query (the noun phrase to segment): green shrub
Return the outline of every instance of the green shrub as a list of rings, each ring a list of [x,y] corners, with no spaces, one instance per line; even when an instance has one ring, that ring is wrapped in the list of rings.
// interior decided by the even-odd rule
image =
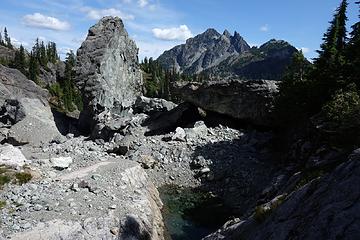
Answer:
[[[358,133],[360,129],[360,97],[355,85],[356,84],[351,84],[348,88],[339,90],[336,94],[334,94],[331,100],[323,106],[321,115],[324,119],[326,123],[323,130],[333,134],[330,138],[331,142],[337,145],[346,145],[352,143],[359,143],[359,138]]]
[[[331,101],[326,104],[323,108],[323,113],[326,117],[327,120],[337,125],[337,127],[341,127],[342,129],[347,128],[360,127],[360,98],[355,85],[351,85],[347,90],[340,90],[332,97]]]

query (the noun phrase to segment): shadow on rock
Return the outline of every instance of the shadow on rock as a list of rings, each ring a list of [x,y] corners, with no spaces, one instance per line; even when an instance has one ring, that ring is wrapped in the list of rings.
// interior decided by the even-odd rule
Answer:
[[[78,136],[81,134],[80,133],[77,127],[78,123],[78,118],[68,116],[65,114],[57,111],[53,109],[51,109],[52,113],[54,118],[55,124],[58,130],[62,135],[66,135],[70,133],[75,134],[73,135]]]
[[[258,204],[256,200],[260,199],[263,191],[271,182],[276,172],[271,156],[266,148],[267,143],[272,136],[266,133],[253,132],[245,133],[240,139],[229,141],[222,141],[203,145],[195,148],[192,158],[191,166],[197,174],[196,177],[200,178],[202,183],[200,189],[206,191],[210,191],[222,199],[225,206],[233,209],[232,215],[237,216],[246,214],[250,209]]]
[[[136,216],[130,215],[129,214],[126,218],[124,225],[121,226],[122,230],[122,232],[119,236],[118,240],[150,240],[152,239],[151,234],[148,229],[143,222],[139,222],[139,221]]]
[[[178,127],[185,127],[193,123],[194,123],[202,118],[201,114],[198,108],[188,103],[184,103],[179,105],[175,108],[170,111],[157,114],[154,114],[142,124],[150,129],[144,134],[147,136],[157,135],[164,134],[174,131]]]

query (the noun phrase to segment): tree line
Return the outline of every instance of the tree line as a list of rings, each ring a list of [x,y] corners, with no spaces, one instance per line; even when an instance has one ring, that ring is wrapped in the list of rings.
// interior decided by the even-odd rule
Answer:
[[[292,63],[289,67],[281,83],[276,103],[276,111],[279,122],[284,126],[291,128],[296,125],[302,125],[310,120],[318,126],[316,127],[327,133],[331,134],[337,142],[344,142],[344,140],[355,142],[360,142],[359,136],[353,136],[358,133],[360,129],[360,27],[359,21],[352,25],[349,36],[346,26],[348,1],[343,0],[337,9],[323,38],[323,41],[318,51],[318,56],[312,64],[307,61],[301,51],[294,54]],[[356,2],[359,8],[360,2]]]
[[[162,67],[157,61],[150,57],[150,58],[145,57],[140,64],[141,69],[143,72],[145,92],[145,96],[151,97],[162,98],[168,100],[176,100],[176,96],[173,95],[172,90],[172,84],[179,82],[202,82],[208,78],[205,74],[199,74],[189,75],[184,73],[180,73],[175,69],[167,70]]]

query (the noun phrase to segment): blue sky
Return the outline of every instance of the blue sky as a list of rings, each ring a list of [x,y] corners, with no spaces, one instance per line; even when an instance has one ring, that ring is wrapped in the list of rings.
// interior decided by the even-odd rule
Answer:
[[[130,35],[136,42],[140,50],[140,58],[147,56],[156,57],[164,51],[176,45],[184,42],[188,38],[204,31],[208,28],[214,28],[221,32],[227,29],[231,32],[238,31],[250,45],[259,45],[273,38],[286,40],[298,48],[302,48],[308,58],[315,57],[324,33],[340,0],[277,0],[267,1],[253,0],[249,1],[233,0],[133,0],[1,0],[0,17],[0,28],[2,29],[6,26],[13,40],[16,44],[23,43],[29,50],[37,37],[46,41],[55,41],[62,56],[70,49],[76,50],[86,36],[88,28],[97,22],[100,17],[106,15],[116,15],[122,18]],[[358,21],[358,9],[351,0],[348,11],[349,26]]]

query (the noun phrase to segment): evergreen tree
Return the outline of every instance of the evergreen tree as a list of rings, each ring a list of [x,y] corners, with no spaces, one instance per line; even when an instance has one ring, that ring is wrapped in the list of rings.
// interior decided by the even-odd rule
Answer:
[[[336,11],[328,29],[323,38],[323,42],[320,47],[319,53],[319,57],[315,59],[314,66],[315,68],[312,74],[312,78],[315,82],[313,90],[314,99],[313,105],[315,108],[319,108],[327,101],[328,101],[337,89],[345,85],[345,79],[343,73],[345,62],[345,51],[347,39],[346,34],[346,20],[347,22],[346,12],[348,4],[346,0],[343,0]]]
[[[0,30],[0,46],[4,46],[5,44],[2,36],[2,32]]]
[[[46,66],[48,62],[46,51],[46,49],[43,41],[41,41],[40,46],[39,53],[40,57],[39,61],[41,66]]]
[[[57,52],[56,43],[52,42],[48,42],[47,47],[46,45],[46,50],[47,60],[50,62],[55,64],[59,59],[58,56]]]
[[[4,36],[5,46],[12,49],[13,47],[11,43],[11,39],[8,34],[7,28],[5,26],[4,32]]]
[[[285,82],[294,81],[304,81],[309,70],[310,64],[306,59],[302,51],[298,51],[300,52],[295,52],[292,58],[292,62],[288,67],[283,79]]]
[[[65,64],[65,76],[63,84],[63,101],[65,109],[69,111],[73,111],[74,109],[74,104],[77,105],[81,103],[81,99],[78,97],[80,96],[75,86],[74,82],[74,78],[75,74],[74,69],[76,61],[76,59],[75,55],[72,50],[68,53],[67,54]]]
[[[29,65],[29,79],[30,79],[36,83],[38,83],[38,76],[40,72],[38,60],[36,55],[33,50],[30,54]]]
[[[354,82],[358,87],[360,90],[360,36],[360,22],[358,21],[352,26],[352,30],[350,34],[350,38],[347,47],[346,51],[347,63],[346,71],[348,76],[348,81],[349,83]],[[360,1],[355,3],[359,5],[359,11],[360,9]],[[360,19],[360,14],[359,17]]]
[[[15,53],[14,64],[13,64],[15,68],[19,70],[24,74],[26,75],[27,74],[26,69],[27,68],[26,59],[25,50],[23,46],[21,44],[20,47]]]

